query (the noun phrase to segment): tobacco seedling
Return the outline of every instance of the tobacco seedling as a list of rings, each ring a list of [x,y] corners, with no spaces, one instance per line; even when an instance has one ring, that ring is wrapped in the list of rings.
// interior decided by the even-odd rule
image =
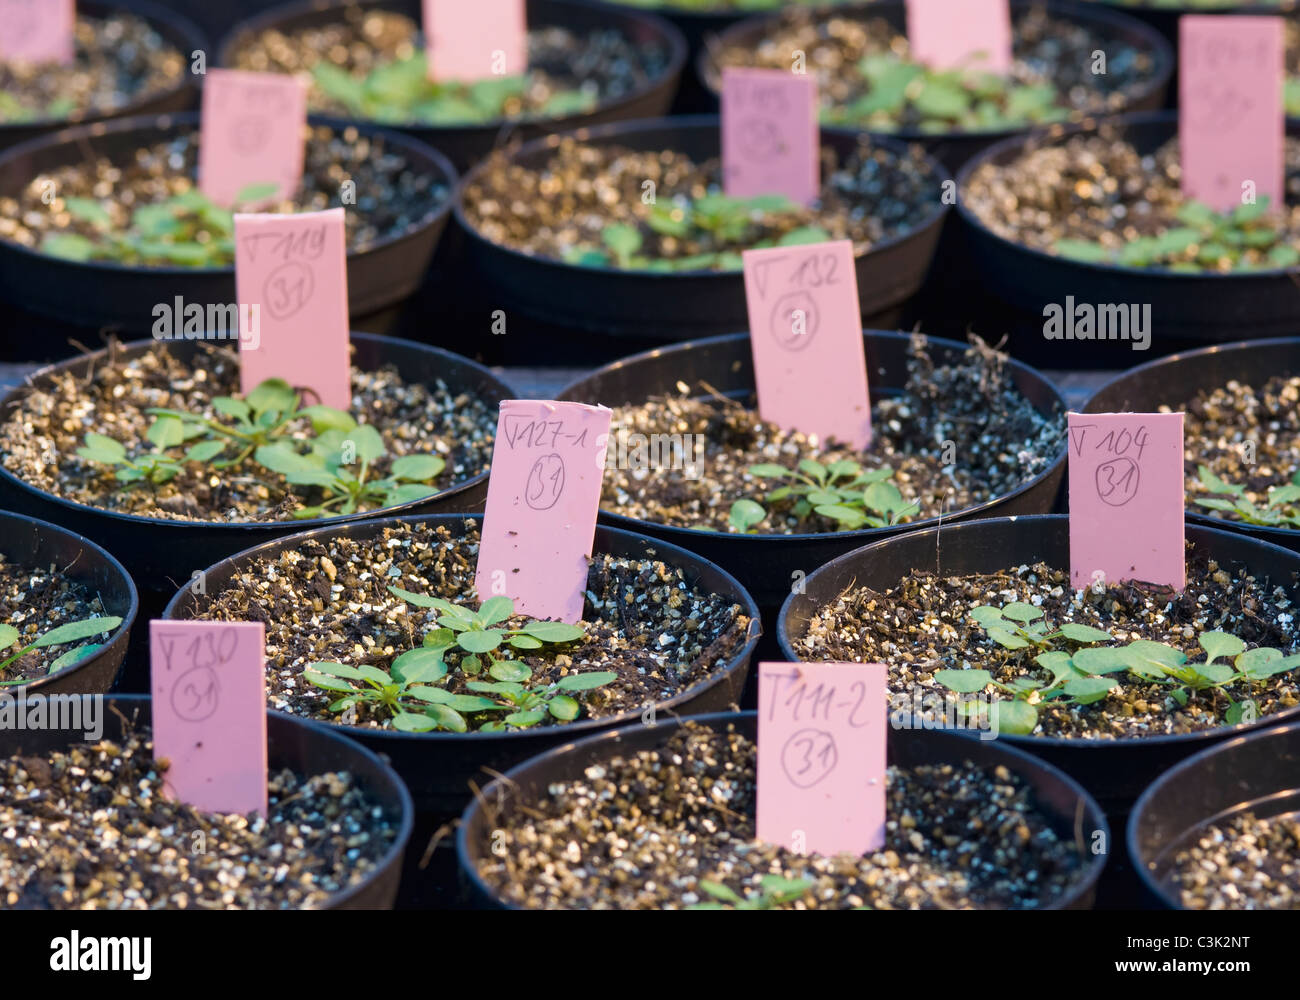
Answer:
[[[358,77],[331,63],[321,61],[312,70],[314,84],[322,96],[347,110],[352,116],[395,124],[418,123],[441,125],[486,123],[506,117],[521,116],[525,110],[525,100],[532,80],[524,75],[491,77],[471,83],[430,81],[425,53],[418,52],[409,57],[378,65],[364,77]],[[598,101],[598,95],[584,89],[562,89],[551,95],[542,105],[531,112],[530,117],[558,117],[590,111]]]
[[[1245,486],[1228,482],[1215,475],[1205,464],[1198,467],[1198,478],[1210,493],[1220,495],[1209,498],[1197,498],[1194,502],[1199,506],[1234,514],[1246,523],[1268,527],[1300,528],[1300,472],[1295,473],[1291,484],[1271,487],[1262,507],[1245,498]]]
[[[501,627],[514,615],[513,600],[500,596],[489,598],[477,611],[440,599],[389,586],[389,592],[412,605],[437,611],[436,627],[424,636],[423,645],[396,658],[389,673],[372,667],[353,668],[333,663],[313,663],[303,675],[318,687],[346,694],[329,707],[339,713],[363,702],[391,716],[394,727],[411,733],[439,729],[464,732],[470,727],[463,713],[509,711],[503,719],[482,721],[475,730],[490,732],[535,725],[550,715],[559,721],[571,721],[580,715],[581,705],[570,694],[592,690],[618,679],[615,672],[593,671],[568,675],[553,683],[528,684],[533,670],[521,661],[496,655],[503,645],[526,652],[574,641],[585,635],[581,625],[527,619],[513,627]],[[459,655],[458,671],[474,678],[485,672],[494,680],[469,680],[465,686],[476,694],[461,696],[435,684],[449,675],[448,652]],[[362,681],[366,686],[360,688],[346,681]]]
[[[1054,631],[1047,625],[1043,611],[1034,605],[1022,602],[1011,602],[1001,608],[989,606],[976,606],[969,611],[970,616],[983,627],[989,638],[1008,649],[1022,649],[1032,646],[1038,649],[1051,649],[1062,639],[1081,644],[1112,641],[1110,633],[1086,625],[1075,623],[1063,623]]]
[[[282,477],[291,485],[319,487],[322,500],[293,512],[296,519],[320,517],[333,512],[345,515],[362,509],[393,506],[425,498],[438,492],[432,483],[445,469],[445,459],[432,454],[403,456],[394,460],[384,478],[371,479],[373,465],[388,453],[376,428],[361,424],[344,411],[321,405],[301,407],[298,393],[283,379],[269,379],[256,386],[245,398],[215,397],[211,404],[225,422],[174,409],[152,408],[146,411],[156,418],[146,434],[157,450],[143,457],[128,458],[123,444],[99,434],[87,434],[79,455],[90,461],[117,467],[117,478],[123,482],[159,485],[175,477],[187,462],[207,463],[214,469],[243,468],[250,457],[255,464]],[[170,456],[166,450],[195,441],[182,456]],[[302,422],[310,423],[312,435],[302,434]]]
[[[643,224],[611,223],[601,231],[601,246],[581,245],[569,248],[564,255],[566,262],[581,266],[669,272],[717,270],[739,270],[744,265],[739,250],[822,242],[832,237],[819,226],[789,227],[777,237],[762,237],[763,232],[789,224],[802,209],[799,205],[780,195],[741,199],[713,193],[694,199],[665,199],[650,206]],[[716,248],[709,252],[671,258],[646,250],[659,237]]]
[[[1255,203],[1239,205],[1227,214],[1217,212],[1204,203],[1192,200],[1184,203],[1176,215],[1181,224],[1154,236],[1137,237],[1116,248],[1085,240],[1066,239],[1058,240],[1054,247],[1059,255],[1083,262],[1111,264],[1135,268],[1159,268],[1177,272],[1198,273],[1206,270],[1241,271],[1295,267],[1300,264],[1300,252],[1292,242],[1292,238],[1269,213],[1269,198],[1263,195]]]
[[[781,484],[766,494],[765,500],[770,504],[794,499],[792,514],[801,519],[815,513],[838,522],[839,530],[854,530],[866,526],[876,528],[893,525],[920,512],[919,502],[907,503],[891,481],[894,470],[888,467],[866,470],[852,460],[841,460],[825,464],[812,459],[803,459],[794,470],[775,464],[758,464],[749,469],[750,474],[760,479],[774,480]],[[729,524],[738,532],[747,533],[767,517],[769,511],[753,499],[740,499],[732,505]]]
[[[866,92],[844,103],[822,109],[822,122],[835,125],[865,125],[880,129],[914,128],[931,133],[1004,129],[1062,120],[1070,114],[1055,86],[1050,83],[1023,83],[974,67],[936,71],[890,52],[868,54],[855,66]]]
[[[40,248],[43,253],[71,261],[107,260],[131,266],[174,266],[190,268],[214,268],[232,265],[235,251],[233,210],[218,206],[195,188],[161,202],[145,204],[135,209],[126,227],[118,228],[111,213],[98,198],[70,197],[62,199],[65,212],[91,234],[66,230],[44,235]],[[254,184],[243,189],[235,196],[235,209],[265,201],[280,188],[275,184]]]
[[[790,879],[774,874],[766,874],[760,878],[760,892],[757,896],[742,897],[724,884],[702,879],[696,884],[699,890],[713,899],[690,905],[686,909],[697,910],[768,910],[797,901],[816,884],[810,879]]]
[[[105,616],[62,624],[52,629],[0,661],[0,677],[12,665],[33,651],[109,633],[118,628],[122,623],[122,618],[114,616]],[[102,648],[102,644],[92,643],[76,647],[62,654],[50,664],[47,673],[51,674],[79,662]],[[19,645],[21,633],[15,626],[0,623],[0,651],[8,650]],[[29,683],[25,680],[0,681],[1,686]]]

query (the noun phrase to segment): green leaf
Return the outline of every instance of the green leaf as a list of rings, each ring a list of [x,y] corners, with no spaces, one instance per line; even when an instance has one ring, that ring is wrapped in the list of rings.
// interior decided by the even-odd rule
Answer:
[[[65,208],[69,214],[80,221],[86,222],[100,229],[111,229],[113,225],[113,220],[111,215],[101,202],[95,199],[79,197],[68,197],[63,199]]]
[[[446,466],[445,460],[436,455],[407,455],[394,460],[391,467],[391,475],[397,478],[419,483],[429,483],[443,472]]]
[[[509,644],[516,649],[529,650],[541,648],[543,644],[540,640],[528,635],[515,635],[510,637]]]
[[[989,671],[980,669],[947,669],[934,672],[934,678],[936,682],[958,693],[974,693],[982,691],[992,682],[992,676]]]
[[[601,235],[602,242],[613,252],[620,261],[624,261],[641,250],[644,242],[640,232],[635,226],[624,224],[614,223],[605,226]]]
[[[51,674],[80,662],[104,648],[103,644],[94,643],[80,646],[66,652],[54,660],[50,665],[47,673]]]
[[[765,519],[767,512],[762,506],[750,499],[741,499],[734,502],[730,509],[729,522],[741,532],[745,532]]]
[[[434,608],[438,606],[440,599],[407,591],[397,587],[389,586],[388,591],[404,601],[417,607]]]
[[[1246,645],[1240,638],[1221,631],[1210,631],[1201,634],[1198,641],[1201,647],[1207,653],[1207,662],[1211,662],[1222,656],[1234,657],[1245,651]]]
[[[969,616],[985,627],[992,626],[1005,626],[1005,620],[1001,610],[992,606],[976,606],[970,610]]]
[[[357,459],[367,462],[373,462],[387,454],[381,435],[372,425],[359,425],[349,433],[348,439],[354,442]]]
[[[342,680],[317,671],[307,667],[302,674],[303,678],[315,686],[332,691],[348,693],[356,693],[356,688],[346,683]]]
[[[750,474],[756,477],[765,479],[772,478],[783,478],[789,475],[792,471],[780,465],[768,463],[761,463],[751,466],[748,470]]]
[[[328,430],[337,430],[346,434],[355,430],[358,425],[351,415],[344,411],[323,405],[313,405],[300,410],[300,415],[306,417],[311,423],[314,431],[319,435]]]
[[[476,712],[494,710],[503,708],[498,702],[482,696],[454,694],[438,687],[416,685],[408,689],[405,693],[409,697],[433,704],[442,704],[458,712]]]
[[[990,715],[999,732],[1015,735],[1030,735],[1038,724],[1038,717],[1036,709],[1022,700],[1010,700],[1002,699],[990,705]]]
[[[254,414],[274,413],[287,414],[294,412],[298,404],[297,394],[284,379],[272,378],[264,381],[247,394],[246,400]]]
[[[1070,660],[1075,667],[1086,674],[1107,674],[1131,669],[1134,658],[1126,648],[1107,648],[1079,649]]]
[[[62,624],[39,637],[33,644],[36,648],[42,648],[83,639],[111,632],[118,628],[122,622],[122,618],[113,615]]]
[[[272,471],[285,476],[305,475],[314,476],[328,475],[317,457],[299,454],[289,442],[278,442],[273,444],[259,446],[253,455],[257,463]]]
[[[463,733],[467,731],[468,727],[466,721],[462,715],[449,705],[433,704],[426,711],[427,715],[435,720],[439,728],[449,731]]]
[[[816,513],[836,521],[841,528],[848,530],[854,530],[861,527],[868,522],[862,511],[839,504],[821,504],[814,507]]]
[[[992,626],[986,626],[986,632],[989,638],[1008,649],[1018,649],[1025,648],[1031,645],[1028,641],[1003,628]]]
[[[392,717],[393,728],[403,732],[419,733],[431,731],[439,726],[437,720],[429,714],[406,712],[397,712]]]
[[[562,721],[571,721],[579,716],[580,704],[574,699],[565,695],[558,695],[549,701],[547,708],[552,716]]]
[[[254,183],[241,188],[235,195],[233,201],[237,207],[251,203],[261,202],[273,197],[279,192],[281,186],[277,183]]]
[[[163,416],[155,419],[146,432],[146,438],[160,450],[180,445],[184,439],[183,426],[181,421],[175,417]]]
[[[568,675],[560,679],[556,685],[557,689],[565,691],[585,691],[594,689],[617,680],[619,675],[615,672],[609,671],[595,671]]]
[[[803,226],[790,231],[781,236],[777,242],[779,246],[792,246],[821,243],[831,241],[831,236],[826,230],[819,226]]]
[[[524,626],[523,631],[527,634],[546,643],[559,643],[577,640],[585,634],[583,629],[580,625],[549,621],[533,621]]]
[[[0,624],[0,650],[3,650],[17,643],[20,637],[20,631],[9,624]]]
[[[1033,605],[1022,602],[1012,602],[1002,607],[1002,616],[1021,623],[1028,623],[1043,617],[1043,612]]]
[[[819,483],[824,483],[827,477],[827,468],[821,463],[812,459],[802,459],[798,464],[798,470],[805,475]]]
[[[1072,641],[1082,643],[1103,642],[1112,640],[1112,635],[1102,630],[1078,623],[1064,623],[1059,628],[1060,633]]]
[[[516,712],[506,716],[503,720],[506,724],[524,728],[535,724],[543,720],[546,716],[546,712],[542,710],[528,710],[526,711]]]
[[[394,659],[390,667],[391,676],[407,684],[412,684],[436,680],[446,675],[448,668],[444,661],[446,647],[434,647],[422,646],[405,652]]]
[[[508,597],[502,596],[494,596],[482,603],[477,616],[480,623],[486,626],[493,625],[508,620],[514,610],[514,601]]]
[[[723,884],[707,880],[699,880],[696,887],[706,894],[721,901],[734,904],[742,902],[742,898],[732,890]]]
[[[488,673],[498,681],[518,683],[528,680],[532,675],[532,671],[526,664],[513,660],[495,660],[488,669]]]
[[[205,463],[211,460],[223,452],[226,446],[224,441],[216,440],[198,442],[188,450],[184,457],[184,461],[191,462]]]
[[[1187,667],[1199,677],[1212,684],[1223,684],[1230,680],[1236,675],[1232,666],[1228,664],[1207,662],[1198,664],[1188,664]]]
[[[85,435],[85,447],[78,449],[78,454],[89,460],[105,464],[118,464],[124,462],[126,458],[126,451],[124,446],[117,441],[101,434],[90,432]]]
[[[478,654],[491,652],[499,647],[504,638],[504,634],[501,630],[489,629],[481,631],[463,631],[459,634],[458,643],[466,652]]]
[[[1097,243],[1075,239],[1059,239],[1054,245],[1055,252],[1060,256],[1079,261],[1091,263],[1107,263],[1113,259],[1113,252],[1107,248]]]
[[[1121,684],[1117,679],[1106,677],[1082,677],[1068,681],[1064,686],[1063,690],[1066,695],[1074,698],[1082,704],[1086,704],[1101,699],[1113,688]]]

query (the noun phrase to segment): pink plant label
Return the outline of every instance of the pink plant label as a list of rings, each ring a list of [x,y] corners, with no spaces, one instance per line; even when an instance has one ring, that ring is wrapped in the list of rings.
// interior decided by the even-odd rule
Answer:
[[[729,68],[723,71],[721,102],[723,178],[725,194],[738,199],[780,194],[801,205],[812,205],[820,196],[820,162],[817,84],[813,76],[772,69]]]
[[[74,59],[76,13],[74,0],[0,0],[0,62],[34,64],[53,63],[68,64]]]
[[[907,0],[907,35],[912,57],[922,63],[940,69],[968,66],[1001,74],[1008,73],[1012,66],[1012,26],[1008,0]]]
[[[1267,197],[1272,207],[1283,205],[1285,194],[1283,79],[1284,26],[1281,17],[1247,16],[1185,16],[1180,19],[1180,104],[1179,127],[1183,193],[1223,212]]]
[[[206,72],[202,94],[199,163],[199,182],[202,192],[219,206],[255,210],[294,194],[300,185],[304,168],[307,104],[307,90],[298,78],[284,74],[212,69]],[[274,185],[274,194],[248,197],[257,188]]]
[[[848,240],[799,246],[767,248],[743,252],[745,285],[760,416],[783,427],[836,440],[863,450],[871,441],[871,411],[852,241]]]
[[[1185,511],[1183,413],[1144,413],[1068,414],[1068,448],[1071,582],[1076,591],[1100,582],[1134,581],[1182,589],[1185,584]]]
[[[429,79],[445,81],[473,81],[499,77],[512,77],[524,74],[528,67],[527,24],[524,0],[423,0],[424,28]]]
[[[759,668],[757,779],[757,835],[761,840],[782,845],[800,854],[834,855],[844,853],[858,856],[884,847],[886,814],[887,668],[879,663],[764,663]]]
[[[246,394],[267,378],[280,378],[318,398],[308,400],[343,410],[351,409],[349,326],[344,210],[339,208],[317,212],[293,214],[235,215],[236,285],[241,321],[240,356],[242,389]]]
[[[513,599],[517,613],[576,624],[582,617],[587,576],[601,492],[612,412],[608,408],[569,402],[529,400],[501,401],[476,576],[479,600],[500,595]]]
[[[264,628],[261,622],[151,621],[150,625],[152,725],[156,756],[170,761],[164,785],[176,798],[206,812],[267,814],[267,717],[264,657]]]

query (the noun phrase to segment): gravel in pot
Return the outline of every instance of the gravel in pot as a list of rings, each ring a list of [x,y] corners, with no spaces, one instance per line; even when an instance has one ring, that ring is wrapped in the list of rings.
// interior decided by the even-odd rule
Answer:
[[[965,66],[949,70],[928,69],[911,57],[906,34],[906,5],[898,0],[886,0],[847,7],[796,8],[741,23],[725,32],[700,60],[700,74],[717,93],[724,67],[760,67],[790,71],[792,52],[804,52],[808,69],[818,80],[824,127],[891,134],[923,143],[954,171],[974,152],[1007,135],[1047,123],[1078,120],[1085,115],[1160,108],[1174,59],[1168,46],[1153,32],[1131,19],[1087,6],[1013,2],[1013,61],[1009,74],[990,73],[974,58]],[[1095,52],[1106,54],[1106,73],[1093,72]]]
[[[1035,374],[976,340],[970,347],[923,336],[871,332],[866,335],[866,355],[873,400],[874,441],[865,454],[761,421],[755,408],[749,338],[718,338],[626,359],[563,389],[561,398],[614,407],[610,442],[628,459],[606,470],[601,517],[611,523],[665,537],[714,558],[737,574],[764,607],[775,608],[806,573],[869,539],[1014,504],[1023,512],[1046,512],[1054,502],[1063,460],[1064,408],[1054,391]],[[683,449],[681,460],[662,468],[667,452],[645,446],[657,440],[678,441]],[[835,504],[820,493],[843,489]]]
[[[894,308],[918,289],[930,264],[946,209],[940,197],[946,174],[916,148],[886,140],[824,135],[821,198],[811,207],[801,207],[780,196],[740,200],[722,195],[719,122],[715,115],[635,122],[550,137],[495,154],[467,176],[455,211],[470,237],[470,251],[498,295],[532,316],[610,335],[675,339],[747,325],[741,254],[746,249],[838,239],[853,241],[862,314],[870,317]]]
[[[1300,261],[1300,145],[1294,137],[1287,138],[1287,204],[1270,207],[1266,198],[1223,215],[1181,195],[1176,114],[1160,112],[1052,129],[1028,140],[1010,139],[969,162],[958,177],[958,206],[976,275],[993,295],[1023,313],[1025,336],[1094,366],[1118,354],[1131,364],[1134,350],[1156,349],[1160,353],[1231,340],[1248,330],[1252,336],[1290,335],[1300,317],[1293,280]],[[1069,310],[1086,304],[1095,310],[1110,306],[1121,308],[1129,324],[1076,321],[1069,326],[1077,335],[1048,337],[1049,309]],[[1146,347],[1129,327],[1134,323],[1145,325]]]
[[[101,547],[59,526],[0,510],[0,693],[16,696],[19,692],[36,694],[95,693],[109,690],[119,673],[139,604],[135,585],[121,564]]]
[[[390,769],[372,753],[329,734],[313,732],[290,719],[269,719],[269,805],[266,817],[207,813],[169,798],[164,789],[165,765],[154,759],[147,697],[114,696],[103,703],[102,739],[67,730],[11,731],[0,734],[0,820],[7,829],[22,829],[0,860],[0,898],[8,909],[322,909],[383,908],[391,906],[397,886],[397,862],[411,830],[411,799]],[[190,849],[201,836],[205,850]]]
[[[1104,823],[1094,803],[1069,779],[1022,753],[945,734],[890,734],[885,848],[861,857],[800,855],[755,837],[756,717],[751,713],[701,717],[651,729],[630,727],[559,749],[510,771],[467,810],[458,836],[462,866],[475,889],[491,905],[524,908],[642,909],[715,908],[876,909],[1052,908],[1086,905],[1103,859],[1091,854],[1075,832],[1075,821]]]
[[[1182,354],[1143,365],[1113,380],[1088,402],[1085,412],[1184,412],[1185,478],[1189,518],[1197,522],[1230,528],[1300,551],[1300,389],[1300,338],[1244,342],[1240,344]]]
[[[1128,826],[1129,850],[1139,861],[1142,878],[1150,894],[1163,906],[1195,910],[1300,909],[1300,794],[1293,779],[1300,756],[1300,726],[1292,724],[1225,742],[1190,758],[1160,777],[1138,800]]]
[[[592,121],[665,112],[686,56],[682,39],[670,26],[656,18],[562,0],[529,3],[528,68],[523,74],[468,83],[429,81],[418,3],[349,1],[327,5],[297,3],[273,10],[237,27],[222,47],[222,64],[245,70],[299,74],[309,85],[308,109],[335,120],[372,121],[415,131],[444,148],[462,169],[488,152],[500,131],[520,127],[535,134]]]
[[[0,150],[65,124],[103,120],[121,115],[182,110],[190,105],[193,97],[190,74],[191,53],[207,47],[195,28],[183,18],[157,6],[135,0],[111,3],[82,0],[77,6],[73,61],[67,64],[6,62],[0,65]]]
[[[199,116],[190,114],[166,118],[128,119],[107,126],[63,132],[9,151],[0,162],[0,293],[26,307],[70,322],[144,332],[152,329],[155,303],[170,305],[176,297],[202,305],[235,302],[233,212],[213,205],[197,188]],[[356,315],[398,302],[418,286],[448,216],[458,177],[442,154],[407,137],[372,127],[313,123],[307,133],[303,181],[295,193],[260,211],[293,212],[345,207],[350,307]],[[344,204],[344,181],[355,184],[355,203]],[[75,282],[88,293],[70,298],[67,283]],[[244,199],[253,202],[260,195],[253,184]]]

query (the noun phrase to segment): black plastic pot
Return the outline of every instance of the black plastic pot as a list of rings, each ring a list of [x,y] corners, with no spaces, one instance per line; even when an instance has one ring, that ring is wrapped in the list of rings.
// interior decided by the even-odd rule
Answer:
[[[804,593],[790,595],[781,609],[776,634],[784,657],[798,661],[809,618],[851,586],[887,591],[916,568],[934,569],[946,576],[994,572],[1025,564],[1069,565],[1069,523],[1064,514],[975,521],[913,532],[853,551],[827,564],[806,579]],[[1099,740],[1007,735],[999,737],[1044,759],[1078,779],[1094,795],[1118,830],[1139,793],[1164,770],[1192,753],[1245,732],[1263,729],[1300,715],[1300,706],[1248,723],[1191,734]],[[1226,568],[1245,566],[1259,579],[1288,588],[1295,601],[1300,599],[1300,554],[1240,534],[1189,524],[1186,536],[1195,546]],[[1114,859],[1107,876],[1117,896],[1128,896],[1135,887],[1123,856]],[[1111,846],[1122,854],[1122,843]]]
[[[557,26],[580,32],[614,28],[640,46],[658,45],[669,52],[667,69],[661,77],[625,97],[605,101],[589,112],[515,123],[503,119],[489,124],[457,126],[395,125],[391,126],[441,149],[461,171],[468,170],[508,136],[517,136],[527,140],[555,131],[634,118],[651,117],[667,113],[686,60],[686,42],[667,21],[641,11],[576,0],[527,0],[527,16],[530,27]],[[222,66],[234,65],[234,54],[262,31],[272,28],[286,33],[339,21],[343,7],[375,8],[403,13],[420,23],[422,18],[419,0],[308,0],[273,9],[238,25],[220,45],[219,61]],[[354,119],[324,115],[319,120],[339,127],[356,123]]]
[[[593,732],[612,728],[640,717],[634,712],[603,719],[587,719],[566,725],[503,733],[461,734],[442,732],[411,734],[388,730],[343,727],[309,720],[309,727],[343,733],[387,758],[412,791],[418,816],[415,838],[406,865],[403,889],[403,906],[457,906],[451,840],[441,840],[441,851],[430,845],[440,828],[454,821],[472,795],[472,787],[534,755]],[[759,612],[752,599],[730,574],[689,551],[624,531],[598,525],[592,552],[639,558],[649,556],[684,570],[690,580],[741,605],[752,622],[749,640],[723,672],[654,707],[657,717],[698,714],[734,707],[740,697],[758,639]],[[335,537],[374,538],[395,522],[392,518],[327,528],[266,543],[225,560],[206,571],[207,595],[194,595],[188,588],[178,593],[164,611],[165,619],[191,619],[248,562],[301,546],[307,538]],[[399,520],[415,524],[445,525],[456,535],[475,519],[451,514],[431,517],[406,517]]]
[[[119,553],[140,588],[144,620],[156,617],[177,588],[190,582],[193,572],[250,547],[304,530],[377,517],[375,512],[332,518],[295,521],[216,523],[165,520],[111,512],[72,502],[26,484],[7,470],[0,468],[0,506],[54,521]],[[492,405],[514,394],[488,370],[471,361],[426,345],[366,334],[353,333],[353,365],[367,371],[394,363],[407,381],[418,382],[441,378],[450,389],[474,393]],[[486,471],[429,498],[385,510],[385,514],[481,510],[486,498],[487,475]],[[88,373],[105,355],[105,350],[38,371],[30,380],[37,385],[54,372]],[[142,666],[134,670],[129,667],[122,684],[125,690],[148,691],[147,673]],[[0,420],[28,388],[21,385],[0,397]],[[170,341],[170,347],[182,358],[198,351],[198,342]],[[154,347],[154,341],[126,344],[119,356],[142,353]],[[141,649],[147,638],[141,629],[133,648]],[[145,663],[148,658],[138,657],[131,662]]]
[[[267,729],[269,770],[288,769],[299,775],[309,776],[334,771],[346,771],[374,799],[388,817],[398,821],[398,837],[375,868],[361,883],[329,897],[321,908],[335,910],[391,909],[398,887],[401,859],[413,826],[413,809],[409,793],[390,767],[375,754],[338,734],[315,729],[289,717],[269,713]],[[0,730],[0,759],[18,754],[39,755],[65,749],[80,742],[80,733],[60,729],[24,730]],[[101,708],[104,740],[121,741],[128,726],[148,726],[151,722],[151,699],[146,695],[107,695]]]
[[[119,675],[140,604],[136,587],[123,565],[107,551],[88,539],[56,525],[0,509],[0,556],[14,565],[28,567],[57,567],[66,578],[79,582],[101,599],[105,614],[122,618],[122,623],[101,649],[70,667],[20,686],[0,689],[14,696],[19,692],[47,695],[78,694],[98,694],[110,690]]]
[[[56,258],[7,240],[0,240],[0,296],[32,311],[86,327],[109,327],[126,334],[149,333],[155,320],[152,311],[155,303],[171,304],[178,295],[187,303],[220,304],[236,302],[234,268],[133,267],[105,261],[75,262]],[[450,196],[415,227],[400,235],[381,239],[364,251],[349,253],[347,265],[350,314],[358,318],[400,302],[418,289],[448,219],[458,180],[457,172],[440,152],[402,134],[372,126],[355,126],[363,135],[382,140],[386,149],[401,153],[413,171],[430,174],[446,184]],[[141,145],[174,138],[179,128],[198,128],[198,113],[126,119],[106,124],[68,129],[10,150],[0,157],[0,196],[15,197],[43,171],[98,155],[125,160]],[[327,124],[312,117],[312,125]]]
[[[1139,354],[1125,341],[1045,341],[1044,308],[1050,304],[1064,306],[1069,296],[1075,303],[1150,305],[1152,318],[1151,350],[1157,355],[1251,337],[1292,335],[1300,323],[1300,298],[1295,289],[1300,267],[1233,274],[1156,271],[1074,261],[1016,243],[992,232],[965,206],[964,195],[973,172],[986,163],[1002,166],[1020,157],[1028,143],[1058,144],[1076,133],[1096,130],[1097,121],[1090,121],[1000,143],[968,163],[958,176],[958,212],[969,243],[971,267],[979,282],[1023,317],[1014,334],[1024,338],[1024,352],[1014,339],[1010,348],[1018,354],[1049,351],[1056,367],[1095,368],[1118,361],[1127,368]],[[1121,116],[1107,121],[1142,153],[1151,153],[1177,134],[1177,115],[1166,111]],[[1300,135],[1299,124],[1287,127],[1290,134]]]
[[[741,271],[681,273],[623,271],[613,268],[580,266],[530,255],[485,239],[465,216],[464,194],[485,168],[467,174],[455,211],[458,223],[467,233],[469,255],[505,308],[516,308],[537,319],[606,336],[678,341],[747,328],[748,322],[743,277]],[[938,203],[907,232],[881,241],[856,259],[856,275],[863,318],[879,321],[920,289],[934,255],[948,206]],[[569,133],[582,142],[614,144],[635,150],[676,150],[699,160],[721,155],[718,116],[689,116],[624,123]],[[525,145],[513,155],[514,162],[535,167],[542,165],[564,136],[553,135]],[[847,134],[822,134],[822,143],[844,157],[856,149],[857,139]],[[907,147],[892,140],[874,140],[908,156]],[[937,162],[928,161],[938,184],[947,176]]]
[[[654,726],[630,725],[551,750],[512,769],[488,786],[464,812],[457,836],[457,849],[462,874],[476,902],[489,908],[516,909],[492,890],[480,877],[477,863],[490,853],[493,830],[510,824],[512,813],[524,809],[544,795],[549,784],[578,778],[588,766],[607,762],[610,758],[662,746],[682,723],[674,721]],[[1077,840],[1080,828],[1090,838],[1096,830],[1110,838],[1106,819],[1092,797],[1067,775],[1022,750],[988,741],[970,740],[947,732],[891,730],[888,735],[888,761],[891,766],[917,766],[969,761],[982,766],[1005,766],[1031,786],[1056,831],[1068,840]],[[1096,884],[1106,862],[1105,855],[1090,854],[1074,888],[1045,909],[1087,909],[1092,905]],[[691,720],[720,731],[733,722],[741,734],[757,739],[757,715],[753,712],[708,715]]]
[[[1278,3],[1257,4],[1223,0],[1219,5],[1154,3],[1149,0],[1092,0],[1099,5],[1106,5],[1131,16],[1148,25],[1160,34],[1176,52],[1179,42],[1178,20],[1185,15],[1240,15],[1273,16],[1292,12],[1297,8],[1294,0]],[[1168,107],[1177,107],[1178,83],[1178,70],[1176,66],[1174,76],[1168,95]]]
[[[82,112],[58,119],[41,119],[20,123],[0,124],[0,151],[60,129],[77,124],[91,124],[134,115],[151,115],[183,111],[193,106],[197,93],[194,76],[188,71],[175,86],[133,100],[113,111],[88,113]],[[94,17],[104,17],[118,12],[134,14],[149,22],[152,28],[168,43],[181,52],[188,65],[192,52],[209,50],[205,38],[191,22],[179,14],[146,0],[77,0],[78,12]]]
[[[1249,341],[1179,354],[1142,365],[1114,379],[1097,392],[1083,408],[1083,412],[1154,412],[1163,404],[1180,411],[1200,392],[1220,388],[1233,379],[1258,387],[1274,376],[1288,377],[1300,374],[1300,338]],[[1300,552],[1300,530],[1264,527],[1212,516],[1207,509],[1188,505],[1187,519],[1194,523],[1235,531]]]
[[[672,527],[626,517],[608,509],[600,514],[603,523],[659,537],[692,550],[733,572],[766,612],[776,610],[799,581],[827,562],[874,540],[931,527],[941,519],[931,518],[898,527],[798,535],[746,535]],[[749,336],[739,334],[707,339],[630,357],[605,367],[566,387],[557,398],[614,407],[642,403],[653,395],[676,393],[675,384],[705,382],[730,398],[748,399],[755,390]],[[943,524],[988,515],[1045,513],[1053,509],[1064,471],[1064,442],[1059,458],[1045,471],[1008,494],[963,510],[945,512]],[[909,335],[869,330],[864,337],[872,399],[899,395],[906,380]],[[1032,369],[1013,360],[1008,362],[1014,383],[1042,414],[1064,409],[1064,403],[1052,384]],[[953,341],[929,338],[931,356],[940,364],[959,360],[967,348]]]
[[[1147,891],[1154,902],[1171,909],[1183,908],[1178,888],[1171,881],[1172,863],[1179,851],[1192,844],[1210,824],[1220,825],[1248,811],[1263,819],[1300,812],[1300,722],[1228,740],[1189,758],[1165,773],[1139,797],[1127,824],[1127,847]]]
[[[1050,13],[1083,24],[1151,52],[1155,65],[1152,78],[1136,90],[1124,110],[1147,111],[1162,108],[1175,61],[1173,50],[1159,34],[1137,20],[1105,9],[1099,4],[1052,3]],[[713,52],[732,47],[754,48],[780,24],[805,20],[827,21],[838,16],[860,20],[881,17],[899,32],[906,32],[906,4],[901,0],[875,0],[846,6],[796,7],[745,20],[723,32],[709,47]],[[1028,128],[975,131],[955,131],[938,135],[912,128],[880,134],[920,144],[954,174],[974,155],[1007,138],[1029,132]],[[720,73],[708,49],[698,55],[697,75],[712,92],[715,102],[720,91]],[[1041,0],[1011,0],[1013,21],[1042,6]],[[846,125],[827,125],[825,131],[856,136],[865,130]]]

